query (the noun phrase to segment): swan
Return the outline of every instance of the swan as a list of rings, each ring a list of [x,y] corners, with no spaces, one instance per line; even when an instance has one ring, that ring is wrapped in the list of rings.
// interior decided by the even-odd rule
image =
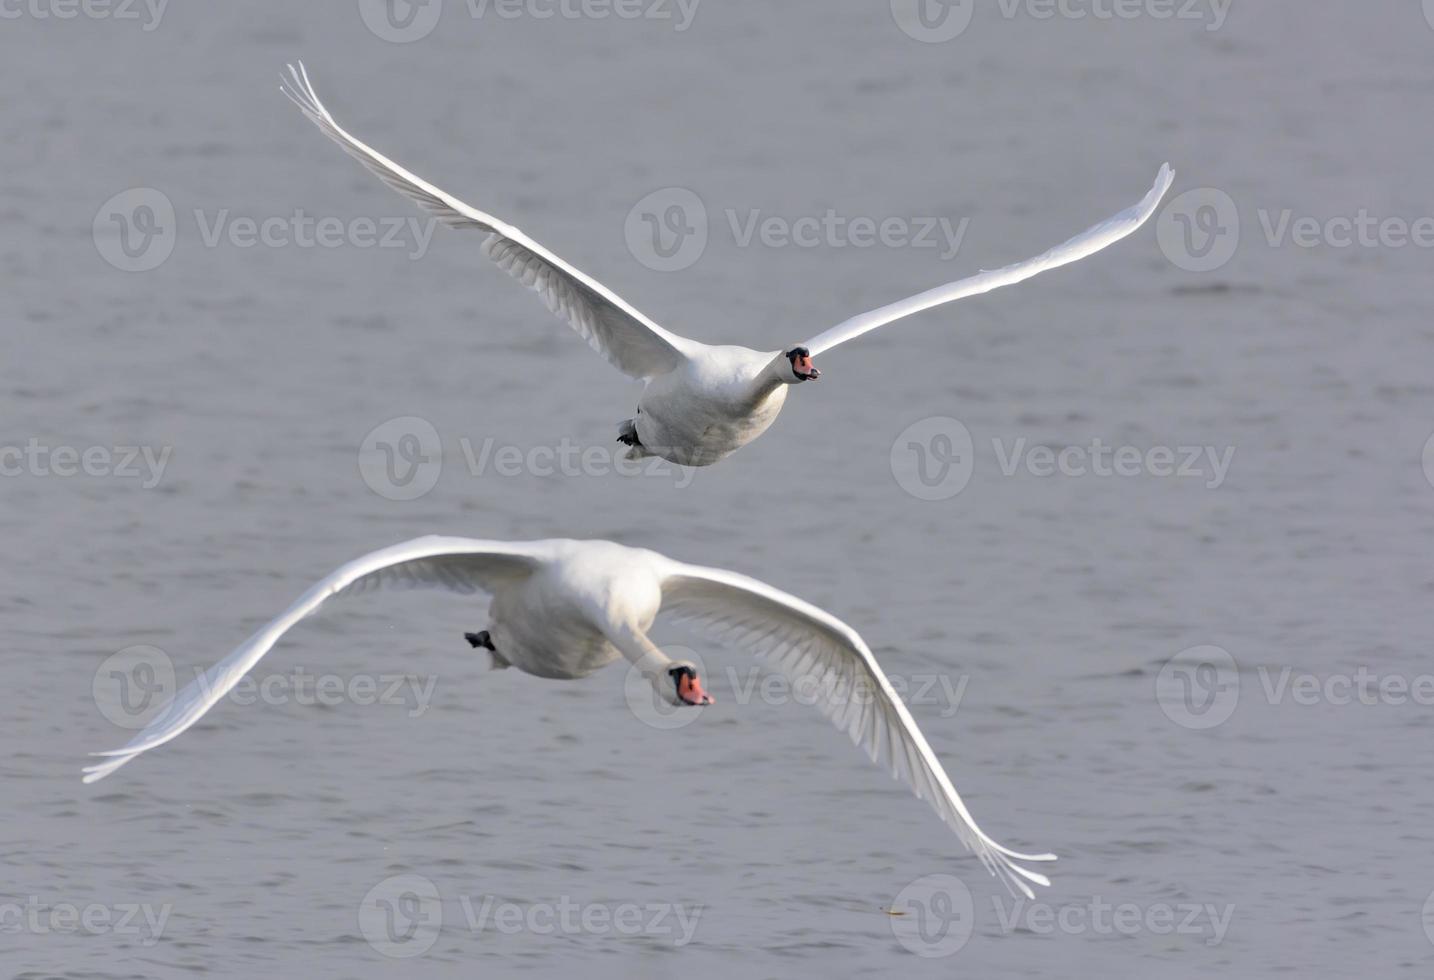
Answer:
[[[232,689],[287,632],[334,597],[346,597],[383,587],[441,587],[464,595],[484,591],[491,596],[487,629],[464,635],[472,647],[488,649],[495,667],[512,667],[545,678],[580,678],[624,657],[650,685],[657,698],[682,710],[713,704],[694,662],[669,658],[647,635],[659,611],[682,618],[747,649],[797,683],[816,689],[815,704],[878,764],[906,782],[1006,886],[1033,897],[1027,882],[1048,886],[1049,879],[1019,863],[1056,860],[1053,854],[1025,854],[1005,848],[981,831],[865,641],[848,625],[823,610],[753,578],[730,571],[682,563],[652,551],[600,540],[495,541],[434,535],[383,548],[345,564],[310,588],[290,607],[175,695],[165,709],[124,747],[92,754],[105,759],[84,769],[83,782],[92,783],[186,731]]]
[[[767,431],[784,405],[789,387],[822,377],[812,360],[818,355],[883,325],[939,305],[1010,285],[1094,254],[1133,233],[1147,221],[1175,179],[1169,164],[1163,165],[1150,192],[1137,204],[1039,256],[938,287],[851,318],[807,340],[765,353],[742,346],[712,346],[678,335],[658,325],[601,284],[570,265],[514,227],[463,202],[413,174],[349,134],[321,103],[300,61],[282,80],[280,89],[323,132],[380,179],[449,226],[487,232],[483,252],[504,271],[541,296],[549,310],[565,321],[619,371],[646,383],[635,416],[618,424],[618,442],[626,444],[630,460],[654,455],[679,464],[699,466],[715,463]]]

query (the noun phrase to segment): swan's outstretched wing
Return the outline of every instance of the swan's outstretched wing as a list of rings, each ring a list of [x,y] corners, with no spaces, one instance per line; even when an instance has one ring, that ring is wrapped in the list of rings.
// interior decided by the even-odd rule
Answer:
[[[281,89],[319,129],[383,181],[449,226],[490,232],[483,250],[501,269],[540,295],[550,311],[566,321],[598,352],[622,372],[639,379],[668,372],[683,362],[695,343],[663,329],[592,278],[568,264],[512,226],[466,204],[399,166],[343,130],[320,101],[301,64],[289,66],[289,76],[283,79]]]
[[[1130,235],[1148,220],[1173,182],[1174,173],[1168,163],[1163,165],[1151,190],[1142,201],[1037,257],[940,286],[852,318],[825,331],[804,344],[813,356],[888,323],[939,305],[1018,283],[1045,271],[1083,259]]]
[[[326,600],[383,587],[440,587],[461,593],[492,590],[501,583],[524,578],[540,565],[544,551],[542,543],[509,543],[431,535],[380,550],[347,563],[309,589],[290,608],[255,633],[247,641],[176,694],[169,706],[123,748],[92,754],[109,758],[85,769],[85,784],[105,777],[140,754],[173,739],[195,723],[242,679],[288,630],[319,609]]]
[[[1048,886],[1049,879],[1016,863],[1056,860],[1053,854],[1025,854],[1003,848],[979,829],[935,755],[864,641],[851,627],[822,610],[754,579],[728,571],[670,562],[663,586],[663,611],[707,625],[715,636],[754,650],[761,659],[786,675],[790,681],[815,687],[818,707],[877,763],[905,781],[919,797],[927,801],[995,876],[1032,898],[1027,881]]]

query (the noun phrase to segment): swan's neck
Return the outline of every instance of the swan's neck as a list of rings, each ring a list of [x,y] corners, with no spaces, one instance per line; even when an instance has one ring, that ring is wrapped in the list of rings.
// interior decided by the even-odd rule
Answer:
[[[779,354],[761,370],[747,387],[747,396],[750,408],[754,408],[763,404],[780,388],[789,383],[790,365],[783,354]]]

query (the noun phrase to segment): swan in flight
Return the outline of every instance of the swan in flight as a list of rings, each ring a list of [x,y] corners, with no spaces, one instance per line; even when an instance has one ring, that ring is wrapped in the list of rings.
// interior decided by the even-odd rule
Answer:
[[[733,572],[677,562],[659,554],[606,541],[551,540],[513,543],[431,535],[376,551],[345,564],[304,593],[294,604],[177,694],[167,707],[123,748],[96,753],[105,760],[85,769],[86,784],[103,778],[143,753],[166,743],[192,726],[247,674],[287,631],[320,609],[329,598],[364,593],[379,587],[442,587],[465,595],[481,591],[491,595],[487,630],[464,634],[470,645],[488,649],[495,667],[512,667],[545,678],[580,678],[624,657],[651,686],[656,697],[682,711],[713,703],[693,662],[670,659],[647,635],[659,611],[696,623],[715,637],[748,649],[787,678],[816,690],[815,704],[878,764],[903,780],[932,807],[993,874],[1031,898],[1030,882],[1048,886],[1049,879],[1019,863],[1056,860],[1053,854],[1023,854],[1001,846],[980,830],[864,640],[850,627],[827,612],[757,580]]]
[[[872,330],[929,308],[1013,284],[1096,253],[1133,233],[1147,221],[1175,179],[1169,164],[1163,165],[1150,192],[1137,204],[1037,257],[940,286],[851,318],[807,340],[765,353],[742,346],[713,346],[682,337],[658,325],[600,283],[571,266],[513,226],[472,207],[413,174],[343,130],[318,98],[301,62],[282,80],[281,89],[320,130],[387,184],[447,225],[487,232],[483,252],[504,271],[541,296],[549,310],[563,319],[619,371],[646,382],[635,417],[618,424],[618,441],[629,445],[628,457],[658,456],[685,465],[711,465],[762,434],[776,419],[791,386],[821,377],[812,358]]]

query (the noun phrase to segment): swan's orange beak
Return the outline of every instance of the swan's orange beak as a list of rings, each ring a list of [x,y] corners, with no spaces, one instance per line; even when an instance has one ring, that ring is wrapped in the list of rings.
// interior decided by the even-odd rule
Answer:
[[[679,697],[688,704],[696,706],[707,705],[715,703],[713,698],[703,690],[700,680],[694,673],[686,672],[678,676],[677,687]]]
[[[817,380],[820,376],[821,372],[814,367],[811,356],[799,356],[793,359],[793,366],[794,372],[797,376],[806,380]]]

